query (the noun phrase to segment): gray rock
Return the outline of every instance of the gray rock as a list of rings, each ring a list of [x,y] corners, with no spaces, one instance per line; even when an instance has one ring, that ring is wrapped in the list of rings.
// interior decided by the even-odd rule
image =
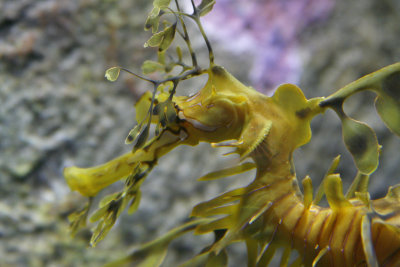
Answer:
[[[197,178],[209,171],[233,164],[234,159],[220,157],[221,151],[211,150],[208,145],[180,148],[163,158],[143,186],[143,199],[137,214],[123,215],[108,236],[95,249],[86,247],[91,236],[89,230],[80,231],[75,238],[69,237],[67,215],[82,206],[86,200],[75,193],[70,192],[62,176],[63,167],[71,165],[90,166],[102,163],[132,149],[124,144],[124,139],[135,122],[132,104],[150,86],[125,74],[114,84],[104,81],[104,70],[118,64],[139,73],[142,60],[154,57],[154,51],[142,48],[149,35],[143,28],[145,14],[150,10],[149,1],[141,0],[96,1],[92,0],[57,1],[3,0],[0,4],[0,258],[0,266],[96,266],[124,255],[136,244],[150,240],[185,220],[194,204],[215,196],[223,191],[249,182],[251,175],[225,179],[220,182],[196,182]],[[376,1],[372,0],[356,1],[337,0],[329,18],[299,32],[299,52],[302,56],[303,69],[300,85],[307,97],[326,95],[357,78],[398,60],[400,3],[396,0]],[[352,161],[342,145],[339,121],[330,113],[313,123],[315,140],[296,152],[296,165],[300,179],[310,172],[316,186],[332,160],[338,153],[344,154],[341,170],[345,181],[350,181],[355,171]],[[376,130],[384,152],[379,169],[371,180],[373,196],[382,196],[389,185],[395,184],[399,172],[398,155],[399,140],[391,135],[374,114],[371,95],[366,94],[361,100],[346,104],[346,108],[352,116],[369,122]],[[211,240],[211,236],[189,237],[173,244],[166,266],[175,266],[176,262],[196,253]],[[218,63],[232,70],[233,74],[246,80],[250,80],[249,68],[237,68],[252,65],[246,58],[231,56],[229,49],[216,45],[219,51],[217,55]],[[230,266],[240,266],[245,263],[245,247],[235,246]],[[118,190],[121,185],[117,183],[103,194]]]

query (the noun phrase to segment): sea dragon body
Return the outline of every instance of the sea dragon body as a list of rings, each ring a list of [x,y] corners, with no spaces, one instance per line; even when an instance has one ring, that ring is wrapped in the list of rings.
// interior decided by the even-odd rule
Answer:
[[[256,178],[247,186],[230,191],[194,207],[191,216],[197,218],[173,234],[177,236],[187,231],[193,231],[198,234],[213,232],[218,236],[215,242],[186,265],[203,263],[213,257],[221,262],[226,257],[224,249],[232,242],[244,241],[248,249],[248,266],[267,266],[275,252],[280,247],[284,248],[281,265],[286,267],[292,250],[297,250],[298,257],[291,266],[400,266],[400,186],[390,187],[387,195],[382,199],[370,200],[367,190],[368,177],[377,167],[376,159],[379,151],[375,135],[371,135],[366,126],[347,117],[341,107],[347,97],[361,90],[368,89],[377,92],[379,99],[398,103],[400,99],[388,98],[393,89],[387,90],[387,79],[396,80],[389,85],[400,91],[400,62],[358,80],[329,97],[314,98],[307,100],[299,88],[291,84],[282,84],[270,98],[241,83],[222,67],[213,64],[207,71],[208,82],[198,93],[191,97],[173,96],[172,100],[175,117],[167,119],[161,132],[143,146],[103,165],[87,169],[75,167],[65,168],[64,175],[70,187],[86,196],[95,196],[100,190],[122,178],[132,177],[129,189],[123,193],[137,196],[143,176],[148,173],[161,157],[180,145],[196,145],[200,142],[207,142],[216,147],[223,146],[232,147],[242,160],[250,158],[253,162],[242,164],[222,173],[237,173],[256,167]],[[335,160],[327,173],[322,186],[314,200],[311,179],[307,176],[303,181],[303,194],[299,188],[292,158],[295,149],[309,142],[311,135],[310,120],[328,108],[334,109],[342,120],[344,139],[360,171],[348,194],[343,195],[340,175],[334,172],[339,160]],[[151,254],[151,249],[168,244],[172,238],[168,233],[165,238],[145,245],[126,259],[137,260],[139,255]],[[136,105],[138,122],[144,120],[148,110],[153,108],[151,94],[145,94]],[[383,115],[385,122],[392,131],[396,132],[397,123]],[[154,100],[154,104],[163,103],[169,96],[161,92]],[[318,206],[322,193],[326,195],[329,207]],[[152,122],[157,122],[164,113],[153,111]],[[206,180],[219,178],[221,171],[202,178]],[[390,114],[386,111],[379,114]]]

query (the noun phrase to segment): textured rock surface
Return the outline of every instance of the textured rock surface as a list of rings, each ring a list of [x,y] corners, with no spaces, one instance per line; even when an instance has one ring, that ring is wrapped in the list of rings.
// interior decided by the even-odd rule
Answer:
[[[146,58],[153,56],[152,51],[142,47],[149,34],[142,30],[149,1],[141,0],[98,1],[92,0],[56,1],[2,0],[0,4],[0,248],[0,266],[98,266],[108,260],[125,254],[135,244],[152,239],[184,220],[194,204],[218,194],[228,186],[234,188],[236,179],[230,178],[220,183],[195,182],[195,178],[222,165],[229,165],[234,159],[215,160],[221,151],[214,152],[206,144],[195,148],[180,148],[162,161],[144,185],[142,202],[139,211],[131,216],[124,215],[105,240],[94,249],[88,248],[89,230],[80,232],[73,240],[68,234],[67,214],[72,210],[79,208],[86,200],[69,191],[62,177],[62,167],[69,165],[89,166],[101,163],[129,150],[123,143],[125,136],[134,123],[133,101],[149,86],[126,75],[122,76],[117,83],[111,84],[103,80],[104,69],[117,64],[138,72],[141,62]],[[356,1],[337,0],[329,18],[299,33],[299,50],[303,65],[300,86],[308,97],[328,94],[363,75],[399,60],[400,4],[395,0],[376,1],[372,0]],[[344,151],[340,137],[334,137],[341,132],[339,122],[331,113],[313,122],[315,141],[296,152],[296,165],[301,177],[310,172],[317,184],[333,157]],[[364,101],[372,106],[372,96],[366,94],[362,100],[349,103],[346,108],[354,117],[368,121],[376,129],[384,151],[380,168],[372,180],[374,195],[383,195],[388,185],[397,183],[399,140],[392,137],[377,119],[373,109],[364,107]],[[253,64],[245,54],[233,56],[216,43],[217,61],[245,80],[249,80],[248,68],[239,68]],[[173,266],[176,259],[199,250],[208,239],[195,237],[174,244],[173,254],[166,264]],[[343,178],[349,180],[354,174],[354,167],[349,156],[344,155]],[[237,267],[243,257],[237,256],[230,264]],[[119,189],[117,185],[108,192]]]

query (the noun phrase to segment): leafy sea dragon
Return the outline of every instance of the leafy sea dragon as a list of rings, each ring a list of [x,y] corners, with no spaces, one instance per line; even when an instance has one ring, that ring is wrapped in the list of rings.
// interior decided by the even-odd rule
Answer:
[[[182,266],[227,266],[226,246],[234,242],[246,242],[248,255],[248,266],[267,266],[278,248],[283,248],[281,266],[287,266],[292,250],[297,251],[298,258],[291,262],[292,266],[400,266],[400,186],[389,187],[386,197],[371,201],[367,189],[370,174],[378,167],[380,148],[374,131],[368,126],[347,116],[343,110],[343,102],[350,96],[363,90],[372,90],[377,94],[376,109],[388,128],[396,135],[400,135],[400,63],[396,63],[364,77],[344,87],[328,97],[320,97],[307,100],[300,89],[292,84],[284,84],[278,87],[271,98],[241,83],[224,68],[215,64],[210,55],[210,67],[203,70],[195,67],[180,75],[160,81],[152,81],[155,90],[144,94],[136,105],[138,125],[129,133],[126,143],[136,142],[133,151],[99,166],[88,168],[68,167],[63,171],[69,187],[87,197],[94,197],[99,191],[122,178],[127,178],[123,191],[105,197],[90,220],[99,222],[91,241],[92,246],[101,240],[113,225],[119,214],[126,206],[132,212],[137,209],[141,195],[140,186],[146,176],[157,163],[158,159],[180,145],[196,145],[200,142],[207,142],[216,147],[224,146],[232,147],[242,160],[248,159],[252,161],[206,175],[200,180],[210,180],[224,177],[256,168],[256,176],[249,185],[225,193],[194,207],[191,215],[192,220],[154,241],[148,243],[115,264],[138,261],[142,266],[157,266],[162,263],[169,243],[186,232],[201,234],[215,232],[216,241]],[[303,193],[299,188],[292,157],[294,150],[310,141],[311,137],[310,121],[317,115],[324,113],[327,108],[333,109],[341,120],[343,139],[354,160],[358,173],[347,194],[343,195],[341,178],[335,171],[339,161],[339,156],[334,160],[314,198],[311,180],[308,176],[302,181]],[[208,75],[207,84],[193,96],[174,96],[178,81],[198,75]],[[89,210],[88,206],[71,216],[73,232],[84,224]],[[108,70],[105,76],[114,81],[122,68],[116,67]],[[148,141],[150,123],[156,124],[155,136]],[[330,207],[317,206],[325,193]],[[194,15],[207,7],[202,1],[203,6],[194,6]],[[168,37],[168,29],[164,29],[164,38]]]

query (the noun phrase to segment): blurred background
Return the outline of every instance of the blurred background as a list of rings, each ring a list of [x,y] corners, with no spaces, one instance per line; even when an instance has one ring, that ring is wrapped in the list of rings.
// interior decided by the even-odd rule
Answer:
[[[137,244],[151,240],[184,221],[195,204],[213,197],[226,190],[250,182],[253,173],[213,182],[196,182],[197,178],[210,171],[235,164],[238,159],[220,156],[225,151],[212,149],[206,143],[195,147],[180,147],[166,156],[148,178],[143,187],[143,196],[139,210],[133,215],[123,214],[106,238],[95,248],[88,247],[91,224],[72,239],[68,232],[67,214],[85,205],[86,199],[69,190],[61,174],[65,166],[78,165],[83,167],[97,165],[129,151],[132,147],[124,145],[125,136],[135,124],[133,104],[144,91],[151,87],[147,84],[124,73],[116,83],[108,83],[104,77],[105,69],[118,64],[138,73],[144,59],[155,59],[155,50],[142,48],[150,33],[142,30],[152,0],[0,0],[0,266],[97,266],[127,254]],[[266,94],[272,94],[275,87],[284,82],[295,83],[303,89],[307,97],[326,96],[357,78],[400,60],[400,2],[396,0],[370,0],[356,1],[334,0],[266,0],[262,1],[234,0],[217,0],[214,10],[202,19],[214,47],[217,63],[224,66],[244,83],[252,86]],[[346,188],[356,173],[352,160],[342,145],[340,123],[334,114],[328,112],[314,120],[312,124],[314,137],[310,143],[295,152],[295,161],[299,179],[310,173],[316,188],[335,155],[343,154],[340,170]],[[371,179],[371,193],[373,197],[382,197],[389,186],[398,183],[400,141],[389,132],[378,118],[373,107],[374,94],[364,93],[345,103],[345,109],[352,117],[367,122],[376,130],[383,151],[379,168]],[[198,252],[211,240],[212,236],[188,237],[173,243],[165,266],[172,266]],[[242,266],[246,263],[244,245],[234,246],[230,266]],[[205,46],[197,31],[192,26],[194,47],[204,56]],[[185,85],[195,92],[202,85],[194,82]],[[110,193],[121,189],[118,183],[102,194]]]

